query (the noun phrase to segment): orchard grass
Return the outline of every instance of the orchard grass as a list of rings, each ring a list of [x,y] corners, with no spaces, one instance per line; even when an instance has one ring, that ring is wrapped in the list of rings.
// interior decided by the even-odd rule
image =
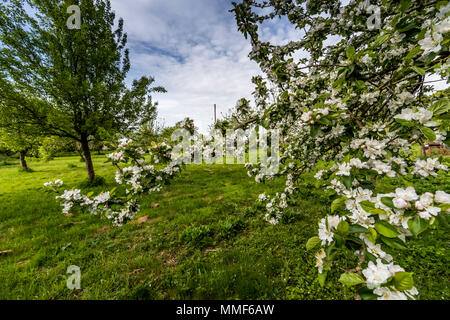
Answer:
[[[46,163],[29,159],[28,163],[33,172],[20,172],[16,160],[2,160],[9,165],[0,165],[0,251],[9,250],[13,252],[0,254],[0,299],[354,299],[356,289],[344,287],[337,281],[341,272],[335,269],[331,271],[323,288],[318,284],[314,252],[306,252],[305,242],[316,234],[318,220],[328,214],[331,201],[329,195],[313,187],[315,180],[309,175],[304,175],[299,197],[277,226],[268,225],[262,218],[264,212],[254,203],[259,194],[275,192],[283,187],[285,181],[281,179],[265,184],[258,184],[248,177],[245,169],[239,165],[190,165],[160,192],[142,198],[142,210],[134,221],[121,227],[113,227],[107,219],[85,214],[63,215],[54,194],[46,193],[43,184],[54,179],[62,179],[68,188],[85,186],[85,167],[78,157],[62,157]],[[449,262],[449,236],[447,230],[433,229],[418,238],[408,242],[408,249],[400,252],[387,250],[399,264],[414,273],[415,284],[420,293],[419,299],[450,299]],[[104,156],[93,156],[97,176],[104,177],[107,185],[82,189],[99,192],[115,186],[113,169]],[[72,291],[66,288],[66,270],[71,264],[81,267],[81,289]],[[438,179],[433,188],[450,192],[450,184],[445,178]],[[396,182],[379,183],[380,192],[395,189]],[[425,179],[414,182],[430,188]],[[341,266],[346,264],[344,255],[339,262]],[[348,261],[349,269],[355,261]]]

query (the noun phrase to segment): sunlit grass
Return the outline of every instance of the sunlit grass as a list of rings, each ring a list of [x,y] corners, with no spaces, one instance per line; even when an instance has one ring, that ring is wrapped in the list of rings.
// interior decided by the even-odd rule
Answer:
[[[87,178],[86,169],[78,157],[64,157],[45,163],[34,160],[28,162],[32,173],[19,172],[18,165],[0,166],[0,251],[13,250],[0,256],[0,299],[197,299],[353,299],[354,289],[347,289],[338,283],[339,271],[332,271],[325,287],[321,288],[317,281],[314,252],[305,252],[305,241],[316,233],[318,219],[328,213],[330,200],[322,190],[311,188],[311,176],[305,175],[305,184],[300,186],[300,194],[292,204],[292,208],[279,225],[271,226],[262,220],[263,213],[253,208],[254,201],[261,192],[272,193],[280,190],[285,183],[282,179],[264,185],[254,183],[241,165],[190,165],[168,186],[160,192],[141,198],[142,210],[136,220],[120,228],[112,227],[109,221],[96,216],[79,214],[64,216],[54,194],[44,192],[43,183],[53,179],[63,179],[67,188],[77,187]],[[448,265],[449,256],[447,231],[432,230],[429,234],[410,243],[410,249],[394,257],[399,264],[414,272],[417,286],[424,299],[450,299]],[[107,186],[92,188],[96,192],[114,186],[114,170],[104,156],[94,156],[95,172],[106,179]],[[66,268],[74,264],[81,268],[81,290],[70,291],[66,286]],[[442,187],[448,191],[448,183],[441,179]],[[396,187],[387,183],[386,188]]]

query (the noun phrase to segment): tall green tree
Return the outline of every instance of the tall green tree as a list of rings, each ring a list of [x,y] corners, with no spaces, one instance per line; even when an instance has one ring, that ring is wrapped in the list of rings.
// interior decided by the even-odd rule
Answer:
[[[0,96],[2,108],[10,109],[6,112],[15,117],[24,125],[36,126],[40,128],[42,134],[70,138],[80,143],[86,163],[89,180],[93,180],[95,176],[89,145],[91,139],[100,139],[103,132],[119,132],[125,134],[151,119],[156,111],[156,106],[152,101],[151,92],[165,92],[164,88],[151,86],[155,80],[151,77],[144,77],[133,81],[131,87],[126,86],[126,77],[130,67],[129,51],[126,47],[127,35],[123,30],[123,19],[116,20],[109,1],[93,0],[74,1],[46,0],[3,0],[0,4]],[[67,9],[72,5],[78,5],[81,13],[81,22],[80,29],[69,29],[67,23],[71,15]]]
[[[5,149],[19,154],[20,165],[23,170],[29,170],[26,158],[28,156],[31,154],[36,154],[39,146],[39,140],[38,136],[28,135],[25,127],[23,131],[19,130],[13,132],[0,128],[0,146]]]

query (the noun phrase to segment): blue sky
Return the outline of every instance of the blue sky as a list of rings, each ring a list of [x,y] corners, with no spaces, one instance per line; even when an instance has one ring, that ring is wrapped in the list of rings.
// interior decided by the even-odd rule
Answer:
[[[188,116],[194,119],[201,132],[205,132],[213,120],[213,105],[217,104],[218,116],[234,106],[237,100],[243,97],[251,98],[251,93],[254,88],[251,82],[251,77],[260,73],[258,66],[247,57],[251,49],[249,42],[238,32],[234,16],[229,10],[233,7],[230,0],[111,0],[112,5],[117,17],[123,17],[125,22],[124,27],[128,35],[132,69],[129,75],[130,80],[145,75],[154,76],[157,84],[165,87],[169,92],[153,96],[159,103],[159,117],[168,126]],[[296,32],[285,23],[275,23],[264,27],[264,34],[267,39],[279,43],[293,39]]]

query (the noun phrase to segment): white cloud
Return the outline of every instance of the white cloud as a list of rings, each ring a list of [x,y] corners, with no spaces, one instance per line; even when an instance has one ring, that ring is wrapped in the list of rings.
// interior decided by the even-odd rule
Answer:
[[[203,133],[213,121],[213,105],[217,104],[218,116],[234,106],[237,100],[243,97],[250,98],[254,87],[251,81],[251,77],[260,73],[259,67],[247,57],[251,49],[249,42],[237,29],[233,14],[227,11],[232,8],[231,1],[217,0],[132,0],[112,0],[112,7],[116,12],[116,16],[124,18],[125,30],[128,34],[131,62],[130,80],[145,75],[154,76],[157,84],[165,87],[169,91],[164,94],[157,94],[154,98],[159,102],[158,115],[165,120],[166,125],[172,125],[186,117],[192,118]],[[271,40],[287,41],[293,36],[292,29],[286,28],[282,23],[274,27],[263,30]]]
[[[219,114],[232,107],[239,98],[250,95],[252,91],[251,77],[259,72],[258,66],[247,58],[250,47],[248,43],[237,31],[232,14],[217,6],[218,1],[156,0],[148,1],[136,0],[131,3],[126,0],[113,0],[112,5],[118,17],[123,17],[125,21],[125,29],[128,34],[131,62],[130,80],[145,75],[155,76],[157,84],[165,87],[169,93],[155,95],[155,99],[159,102],[159,117],[164,118],[166,124],[170,126],[188,116],[194,119],[197,126],[204,132],[213,120],[213,104],[217,103]]]

